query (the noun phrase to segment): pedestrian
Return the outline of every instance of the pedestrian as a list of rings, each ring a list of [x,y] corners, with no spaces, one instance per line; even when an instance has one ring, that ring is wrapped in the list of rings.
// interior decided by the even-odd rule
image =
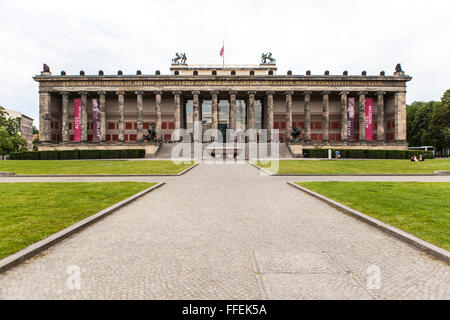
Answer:
[[[422,154],[420,154],[419,157],[419,161],[423,162],[424,160],[424,158]]]

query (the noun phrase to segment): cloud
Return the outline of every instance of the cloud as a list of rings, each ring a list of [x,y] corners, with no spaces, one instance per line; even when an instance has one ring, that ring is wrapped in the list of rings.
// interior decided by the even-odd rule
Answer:
[[[40,71],[45,61],[55,74],[64,69],[69,74],[77,74],[82,68],[88,74],[96,74],[99,69],[114,74],[120,69],[126,74],[134,74],[137,69],[149,74],[158,69],[165,73],[169,72],[170,59],[176,51],[186,51],[190,63],[221,63],[219,51],[224,40],[226,64],[258,64],[261,51],[272,51],[277,60],[280,75],[291,69],[296,74],[302,74],[309,69],[318,75],[329,69],[332,74],[341,74],[343,70],[359,75],[364,69],[370,74],[378,74],[382,69],[392,75],[395,64],[401,62],[406,72],[415,78],[408,85],[408,101],[438,99],[450,86],[448,82],[450,46],[446,38],[450,31],[448,19],[450,5],[449,1],[385,1],[370,2],[362,1],[241,1],[233,0],[225,1],[199,0],[188,3],[184,1],[45,1],[0,1],[0,43],[0,105],[19,110],[38,119],[38,87],[31,77]]]

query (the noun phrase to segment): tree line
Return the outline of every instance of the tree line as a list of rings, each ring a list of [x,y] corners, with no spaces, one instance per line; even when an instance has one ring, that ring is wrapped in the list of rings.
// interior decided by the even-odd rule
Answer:
[[[0,106],[0,156],[2,157],[12,152],[25,151],[27,150],[27,142],[19,132],[19,127],[17,119],[10,117],[3,107]]]
[[[414,102],[410,105],[407,105],[407,139],[409,146],[413,147],[420,146],[433,146],[437,152],[441,153],[450,149],[450,89],[445,92],[440,101],[418,102]]]

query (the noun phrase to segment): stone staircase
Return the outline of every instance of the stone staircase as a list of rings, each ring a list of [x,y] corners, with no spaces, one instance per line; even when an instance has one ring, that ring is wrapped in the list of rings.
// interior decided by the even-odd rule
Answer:
[[[156,154],[155,158],[162,159],[170,159],[171,157],[173,148],[178,144],[176,143],[163,143]],[[279,143],[279,159],[294,159],[289,149],[285,143]],[[267,156],[271,158],[271,146],[269,143],[267,146]],[[205,154],[205,150],[211,143],[203,143],[202,146],[203,154]],[[249,155],[249,144],[245,144],[245,148],[247,159]],[[191,144],[191,158],[195,157],[194,156],[194,146],[195,145]]]

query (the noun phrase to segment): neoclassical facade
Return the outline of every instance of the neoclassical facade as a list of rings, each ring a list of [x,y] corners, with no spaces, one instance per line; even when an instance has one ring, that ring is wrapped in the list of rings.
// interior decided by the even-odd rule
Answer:
[[[346,71],[341,75],[332,75],[327,71],[322,75],[314,75],[308,70],[305,75],[295,75],[289,70],[286,75],[276,75],[277,67],[273,64],[249,65],[200,65],[172,64],[170,75],[163,75],[157,70],[154,75],[146,75],[138,70],[135,75],[124,75],[121,70],[115,75],[106,75],[101,71],[96,75],[86,75],[83,70],[77,75],[67,75],[64,71],[54,76],[46,65],[42,73],[33,78],[39,83],[40,104],[40,145],[41,149],[76,148],[81,146],[90,148],[114,146],[141,147],[147,144],[144,137],[150,125],[154,124],[158,141],[171,142],[173,129],[182,128],[193,131],[193,121],[202,121],[204,129],[215,128],[225,132],[226,129],[245,130],[250,128],[267,129],[269,134],[275,129],[279,130],[279,141],[290,141],[293,127],[302,126],[303,147],[324,146],[336,146],[352,148],[406,148],[406,83],[411,80],[398,65],[393,75],[387,75],[383,72],[376,76],[370,76],[364,72],[360,75],[349,75]],[[79,121],[75,121],[75,108],[79,103]],[[81,131],[80,138],[76,138],[76,129]],[[98,109],[98,116],[93,115]],[[371,130],[367,131],[369,123]]]

